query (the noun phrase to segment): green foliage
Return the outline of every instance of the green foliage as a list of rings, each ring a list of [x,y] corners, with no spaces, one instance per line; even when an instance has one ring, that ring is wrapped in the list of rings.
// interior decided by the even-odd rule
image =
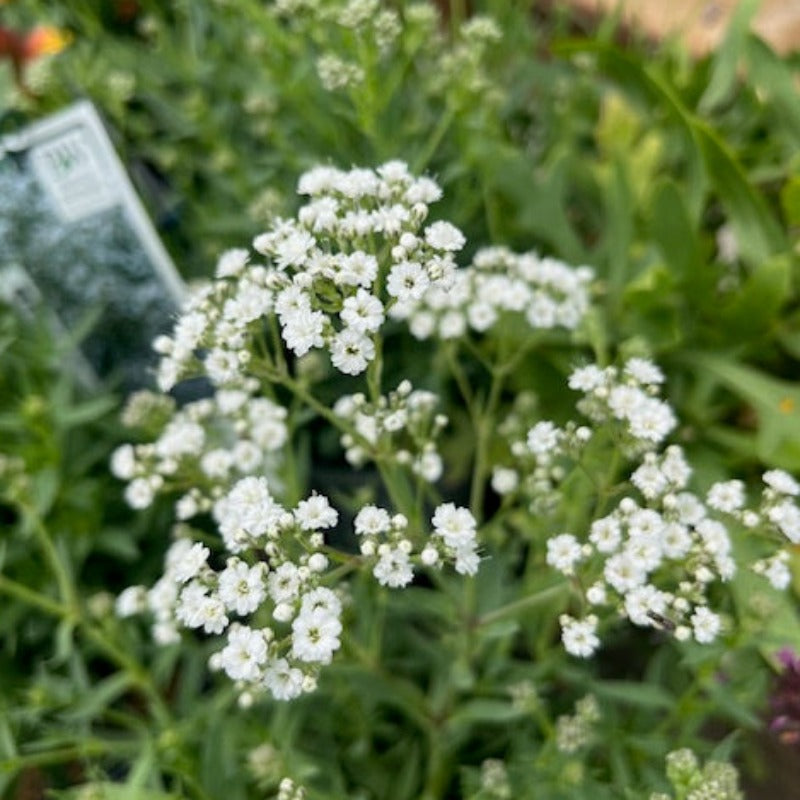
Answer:
[[[406,3],[384,4],[396,12],[401,31],[383,46],[372,22],[352,30],[303,6],[289,14],[261,1],[17,2],[3,7],[3,25],[58,24],[74,37],[66,51],[27,70],[34,96],[18,93],[6,64],[0,63],[3,131],[85,95],[98,104],[184,276],[206,276],[221,249],[250,239],[275,217],[293,211],[295,177],[312,163],[373,164],[397,156],[437,176],[446,193],[437,214],[458,224],[472,242],[535,249],[596,268],[602,293],[580,348],[604,364],[629,355],[654,355],[667,369],[672,402],[686,422],[677,437],[705,467],[702,483],[764,465],[800,470],[800,325],[797,248],[800,225],[800,121],[792,66],[747,32],[745,3],[726,43],[713,57],[692,65],[678,52],[619,46],[609,31],[582,36],[553,17],[536,26],[527,3],[474,3],[494,16],[504,39],[477,38],[461,25],[464,3],[452,2],[447,23]],[[156,651],[132,625],[112,618],[110,593],[157,576],[168,523],[159,509],[137,518],[119,505],[120,489],[105,475],[108,456],[119,440],[116,397],[81,387],[72,342],[60,347],[46,327],[3,310],[0,321],[1,594],[0,793],[20,797],[24,780],[42,778],[60,797],[144,800],[271,797],[286,774],[311,788],[310,799],[492,797],[609,798],[665,787],[661,763],[678,743],[709,757],[708,727],[758,733],[771,673],[767,661],[781,645],[800,647],[796,602],[736,577],[731,609],[746,633],[718,647],[678,647],[662,632],[618,634],[596,663],[577,666],[557,651],[555,618],[570,605],[570,589],[542,570],[543,543],[552,530],[520,531],[527,521],[510,518],[491,532],[494,547],[469,596],[447,579],[437,594],[417,586],[393,595],[365,580],[351,584],[359,619],[344,662],[331,665],[316,695],[243,713],[222,680],[206,675],[207,648],[186,642]],[[508,376],[509,392],[534,391],[541,406],[554,408],[575,352],[556,340]],[[590,693],[601,710],[578,752],[559,749],[557,721]],[[331,54],[364,72],[361,80],[329,91],[318,75],[319,58]],[[465,472],[444,478],[464,487],[476,444],[466,408],[451,447],[462,455]],[[708,774],[710,763],[688,778],[668,774],[679,798]],[[386,372],[420,352],[399,338]],[[298,454],[308,477],[316,469],[309,446]],[[585,491],[575,484],[571,512],[579,518]],[[508,771],[485,763],[501,757]]]

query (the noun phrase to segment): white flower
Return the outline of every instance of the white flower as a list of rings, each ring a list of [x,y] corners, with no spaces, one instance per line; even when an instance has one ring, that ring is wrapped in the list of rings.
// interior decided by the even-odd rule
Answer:
[[[252,613],[259,607],[266,597],[266,590],[264,576],[265,569],[263,564],[257,564],[251,567],[239,559],[233,558],[228,560],[226,568],[219,574],[218,593],[220,599],[228,609],[234,611],[241,616]]]
[[[622,537],[621,525],[617,517],[612,515],[593,521],[591,525],[589,539],[599,552],[604,553],[612,553],[619,547]]]
[[[606,561],[603,573],[605,579],[618,593],[623,594],[645,583],[647,573],[640,561],[634,557],[628,551],[614,555]]]
[[[443,462],[441,456],[433,450],[428,450],[421,455],[413,465],[412,471],[430,483],[434,483],[441,477],[443,470]]]
[[[641,491],[645,498],[652,500],[665,492],[668,486],[668,481],[652,454],[647,454],[645,462],[634,471],[631,476],[631,482]],[[653,456],[649,460],[647,456]]]
[[[518,473],[514,469],[501,467],[494,467],[492,475],[491,482],[492,489],[499,495],[504,495],[509,494],[517,488],[519,481]]]
[[[568,387],[574,390],[585,392],[591,392],[598,388],[606,385],[607,376],[607,372],[596,365],[592,364],[574,370],[568,380]]]
[[[303,594],[301,602],[301,614],[307,614],[312,612],[321,611],[338,618],[341,614],[342,608],[342,604],[335,592],[325,587],[318,587]]]
[[[230,249],[222,253],[218,260],[215,273],[217,278],[222,278],[233,277],[241,273],[245,266],[249,258],[249,252],[245,249],[235,248],[237,249]]]
[[[796,544],[800,543],[800,510],[788,498],[782,502],[772,507],[767,510],[767,517],[792,543]]]
[[[787,589],[791,582],[791,573],[787,564],[787,557],[785,553],[781,552],[767,562],[762,571],[762,573],[774,588],[781,591]]]
[[[268,591],[274,603],[288,602],[294,601],[299,593],[301,586],[301,578],[298,571],[298,567],[293,562],[285,562],[268,575],[267,581],[268,585]]]
[[[624,373],[638,383],[645,385],[656,385],[664,382],[664,375],[660,368],[651,361],[641,358],[631,358],[624,364]]]
[[[431,247],[437,250],[452,251],[457,251],[463,248],[466,240],[462,233],[454,226],[447,222],[441,221],[437,221],[428,226],[425,231],[425,240]]]
[[[403,587],[413,580],[413,573],[408,554],[399,547],[395,548],[385,545],[380,548],[379,559],[373,569],[373,574],[381,585],[393,588]]]
[[[206,565],[210,550],[200,543],[183,538],[176,541],[170,548],[165,558],[165,572],[173,578],[177,583],[186,583],[197,575]]]
[[[294,512],[294,516],[297,523],[303,530],[311,531],[335,526],[338,520],[338,512],[330,504],[327,497],[316,494],[300,502]]]
[[[572,574],[575,566],[581,559],[583,554],[581,546],[572,534],[564,533],[549,539],[547,543],[547,551],[546,560],[548,564],[566,575]]]
[[[298,230],[291,233],[284,239],[276,244],[274,254],[278,265],[281,269],[285,269],[291,266],[301,266],[309,256],[309,251],[315,246],[316,241],[312,235],[305,231]]]
[[[721,627],[720,617],[705,606],[701,606],[696,608],[690,619],[692,626],[695,640],[700,643],[711,643],[719,634]]]
[[[420,299],[430,284],[430,280],[424,268],[417,262],[406,261],[394,265],[389,274],[387,282],[387,292],[401,302]]]
[[[141,510],[150,506],[154,499],[155,493],[150,482],[144,478],[138,478],[129,483],[125,490],[124,496],[127,503],[132,508]]]
[[[531,453],[538,456],[550,455],[557,447],[563,433],[550,421],[540,421],[528,431],[527,438],[527,446]]]
[[[267,480],[262,477],[246,477],[237,482],[226,496],[217,501],[214,506],[214,516],[219,524],[220,530],[230,550],[239,537],[240,532],[250,536],[259,536],[270,532],[276,525],[283,510],[272,498]]]
[[[321,312],[308,309],[299,309],[288,314],[283,318],[282,335],[287,346],[291,350],[299,357],[304,355],[313,347],[321,347],[324,342],[322,335],[326,316]]]
[[[344,302],[340,317],[347,327],[359,333],[376,332],[384,321],[383,305],[379,299],[364,289],[360,287],[355,296],[348,297]]]
[[[204,363],[204,368],[207,375],[215,384],[219,385],[234,381],[239,376],[240,370],[240,363],[237,355],[234,351],[225,350],[221,348],[213,348],[206,357]]]
[[[371,339],[351,328],[345,328],[335,336],[330,346],[331,360],[334,366],[345,374],[356,375],[364,371],[369,363],[375,356],[375,347]]]
[[[122,591],[115,601],[115,611],[118,617],[124,618],[136,615],[145,611],[147,607],[147,592],[144,586],[131,586]]]
[[[452,503],[438,505],[432,518],[435,533],[441,536],[446,546],[455,549],[472,542],[475,538],[476,522],[468,508],[457,507]]]
[[[260,666],[267,661],[267,644],[265,638],[261,632],[242,625],[235,625],[228,630],[228,643],[221,653],[221,666],[232,680],[256,681],[261,677],[261,671]]]
[[[326,664],[330,663],[333,654],[340,646],[339,635],[342,629],[341,623],[337,617],[322,609],[301,613],[292,623],[292,655],[302,661]]]
[[[768,471],[763,474],[763,482],[779,493],[794,496],[800,495],[800,485],[793,477],[783,470],[776,469]]]
[[[457,573],[471,576],[476,575],[481,561],[477,552],[476,542],[473,540],[455,549],[454,557],[455,556],[454,567]]]
[[[300,669],[290,666],[286,659],[280,658],[270,661],[265,668],[263,678],[263,684],[271,693],[275,699],[283,701],[297,698],[303,691],[303,674]]]
[[[745,502],[744,485],[742,481],[738,480],[730,480],[725,482],[718,482],[711,486],[707,494],[706,501],[711,508],[727,513],[732,513],[742,508]]]
[[[354,252],[340,257],[340,265],[339,282],[348,285],[355,285],[367,288],[371,287],[377,277],[378,271],[378,263],[374,255],[359,251]]]
[[[666,595],[650,584],[646,584],[629,591],[625,597],[625,611],[630,621],[639,626],[654,626],[654,621],[650,614],[654,613],[662,616],[666,610]]]
[[[370,505],[362,508],[355,517],[354,524],[355,533],[358,535],[367,535],[374,536],[379,534],[388,532],[391,527],[391,519],[389,513],[384,509]]]
[[[560,616],[560,622],[562,630],[562,642],[567,652],[577,657],[588,658],[596,651],[600,643],[596,633],[598,619],[594,615],[590,615],[582,620],[577,620],[565,614]]]
[[[128,444],[123,444],[114,450],[111,459],[110,468],[113,475],[121,480],[130,480],[134,477],[136,470],[136,464],[135,451],[132,445]]]

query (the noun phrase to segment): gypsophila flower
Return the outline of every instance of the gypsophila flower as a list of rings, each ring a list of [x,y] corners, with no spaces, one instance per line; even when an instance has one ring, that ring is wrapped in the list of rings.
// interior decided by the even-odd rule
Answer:
[[[599,645],[599,639],[596,634],[598,620],[596,616],[590,615],[582,620],[577,620],[565,614],[559,618],[562,631],[562,641],[567,652],[577,657],[588,658],[593,654]]]

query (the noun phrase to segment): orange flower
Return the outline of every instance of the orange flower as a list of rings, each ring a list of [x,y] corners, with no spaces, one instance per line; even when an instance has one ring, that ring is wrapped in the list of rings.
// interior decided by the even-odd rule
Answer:
[[[67,32],[52,26],[36,26],[22,38],[22,58],[28,60],[43,56],[56,54],[62,50],[69,44],[71,37]]]

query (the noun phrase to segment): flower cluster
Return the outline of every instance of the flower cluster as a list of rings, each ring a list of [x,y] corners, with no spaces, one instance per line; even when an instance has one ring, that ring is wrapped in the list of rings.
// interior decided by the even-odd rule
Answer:
[[[627,361],[621,370],[613,366],[602,368],[596,365],[589,365],[575,370],[570,377],[568,384],[571,389],[584,393],[584,397],[577,405],[578,410],[595,423],[600,425],[612,419],[620,425],[624,436],[623,445],[628,452],[639,452],[660,444],[676,426],[677,420],[671,407],[657,396],[664,377],[660,369],[650,361],[642,358],[632,358]]]
[[[666,757],[667,776],[675,791],[675,797],[690,800],[743,800],[744,796],[739,786],[739,777],[737,771],[731,764],[711,760],[701,766],[697,756],[687,748],[670,752]],[[660,793],[652,793],[649,800],[672,800],[672,795]]]
[[[177,518],[185,520],[210,509],[213,499],[239,478],[257,472],[268,472],[287,439],[286,410],[267,398],[254,396],[259,384],[251,379],[243,382],[241,388],[220,390],[213,396],[188,403],[178,410],[168,396],[159,404],[150,393],[141,393],[133,396],[123,416],[135,426],[149,412],[148,429],[161,428],[154,441],[144,444],[123,444],[112,454],[111,469],[115,476],[129,482],[125,494],[127,502],[134,508],[147,508],[158,493],[187,486],[191,487],[176,506]]]
[[[354,521],[355,534],[360,538],[360,552],[366,557],[378,556],[372,573],[382,585],[395,588],[405,586],[413,580],[413,559],[414,543],[407,534],[408,521],[402,514],[390,515],[387,510],[370,504],[359,511]],[[458,574],[473,575],[477,572],[479,562],[477,536],[477,523],[468,509],[447,503],[436,507],[432,519],[433,531],[416,558],[423,566],[440,568],[446,561],[452,561]]]
[[[480,250],[469,267],[455,273],[452,286],[432,287],[420,297],[396,303],[390,311],[392,318],[407,319],[412,335],[423,340],[435,336],[444,339],[460,338],[468,329],[480,333],[486,332],[508,314],[520,314],[532,329],[546,329],[558,327],[574,329],[582,320],[590,304],[589,288],[594,272],[588,267],[573,268],[553,258],[541,258],[534,253],[517,254],[504,247],[493,247]]]
[[[556,745],[559,751],[563,753],[571,754],[587,747],[593,740],[596,723],[600,720],[600,710],[596,698],[592,695],[586,695],[575,704],[575,713],[571,715],[563,715],[558,717],[556,721]]]
[[[766,472],[761,511],[746,510],[743,484],[739,481],[720,482],[710,487],[705,500],[688,489],[692,471],[681,448],[673,444],[660,451],[655,448],[677,422],[670,406],[657,397],[657,386],[664,380],[656,365],[643,359],[631,359],[622,369],[585,366],[572,373],[568,385],[585,393],[577,405],[599,428],[606,422],[624,440],[626,453],[637,457],[627,476],[631,490],[589,523],[586,531],[560,533],[547,539],[546,563],[566,576],[577,576],[592,612],[577,620],[568,614],[561,615],[562,640],[566,650],[577,657],[590,657],[601,643],[597,634],[602,610],[607,609],[639,626],[666,629],[680,641],[691,638],[700,643],[714,642],[723,629],[723,618],[711,608],[710,590],[716,583],[729,581],[737,571],[731,532],[723,516],[746,528],[769,527],[791,541],[799,511],[791,496],[800,493],[800,486],[787,474],[778,470]],[[587,429],[571,423],[561,429],[544,420],[529,429],[526,441],[512,444],[512,451],[524,465],[526,459],[535,458],[533,478],[522,485],[553,500],[568,470],[555,460],[580,457],[581,448],[594,438]],[[790,582],[786,554],[774,551],[751,566],[769,579],[776,588],[784,588]]]
[[[369,402],[364,394],[344,395],[334,405],[333,412],[352,428],[352,433],[345,433],[341,438],[347,460],[355,466],[360,466],[368,460],[379,461],[389,460],[410,468],[412,472],[423,480],[432,483],[442,476],[443,462],[436,448],[435,440],[440,431],[447,425],[446,415],[435,413],[439,400],[435,394],[426,390],[414,390],[410,382],[404,379],[389,396],[380,396],[376,402]]]
[[[329,663],[340,644],[342,603],[336,593],[322,584],[329,560],[323,552],[323,530],[335,527],[339,515],[324,496],[315,494],[302,501],[290,512],[273,499],[266,478],[252,476],[241,479],[213,504],[213,512],[229,556],[219,568],[212,566],[210,549],[192,536],[196,533],[185,525],[177,526],[178,537],[167,552],[163,577],[150,589],[132,586],[119,596],[116,610],[122,617],[148,609],[155,617],[154,638],[163,644],[178,640],[178,627],[201,629],[207,634],[225,635],[225,646],[212,656],[211,666],[222,670],[240,686],[244,703],[255,694],[268,690],[276,699],[287,700],[314,688],[319,667]],[[259,624],[250,626],[247,621],[257,619]]]
[[[429,204],[441,198],[441,190],[431,178],[413,178],[404,162],[390,161],[376,170],[354,169],[346,172],[330,167],[316,167],[300,177],[298,192],[311,198],[294,219],[277,220],[273,229],[256,237],[252,246],[267,262],[251,265],[249,251],[242,249],[229,250],[219,259],[216,281],[193,294],[170,337],[161,337],[154,346],[163,356],[158,369],[159,386],[166,391],[198,367],[199,352],[205,352],[201,369],[216,386],[238,388],[245,380],[246,369],[253,355],[252,347],[267,318],[277,318],[286,348],[299,358],[315,348],[326,348],[335,369],[352,376],[363,372],[376,355],[375,338],[385,319],[387,307],[419,299],[432,286],[448,287],[455,270],[454,254],[464,246],[464,236],[449,222],[437,221],[423,228]]]

